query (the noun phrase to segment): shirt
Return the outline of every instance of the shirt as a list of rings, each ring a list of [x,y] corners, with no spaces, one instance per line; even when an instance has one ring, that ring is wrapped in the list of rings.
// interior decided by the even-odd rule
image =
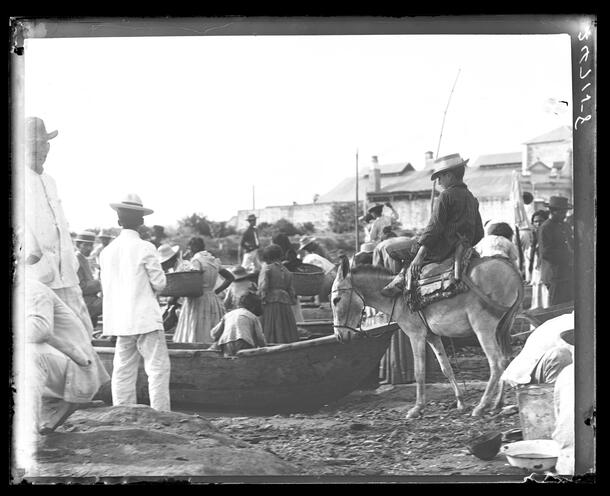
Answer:
[[[442,192],[436,201],[430,222],[418,239],[419,244],[427,248],[426,260],[439,262],[449,257],[453,252],[460,238],[464,238],[471,246],[475,245],[483,238],[484,232],[479,210],[479,202],[472,194],[464,183],[459,183],[448,187]]]
[[[98,279],[94,279],[88,259],[80,252],[75,252],[79,263],[79,268],[77,273],[79,278],[79,284],[84,297],[95,295],[101,290],[101,284]]]
[[[103,296],[103,334],[121,336],[142,334],[163,329],[162,313],[155,294],[166,286],[166,277],[161,267],[157,250],[152,243],[142,240],[137,232],[130,229],[124,229],[117,238],[104,249],[100,256],[101,279]]]
[[[258,287],[258,293],[262,300],[262,304],[275,303],[282,303],[290,305],[297,303],[297,299],[293,285],[293,274],[279,262],[275,262],[270,264],[264,263],[259,274]]]
[[[378,242],[383,234],[383,230],[385,227],[392,226],[393,221],[398,219],[398,215],[394,212],[392,212],[391,216],[386,216],[384,215],[379,217],[373,221],[370,229],[369,238],[369,242]]]
[[[249,226],[244,233],[242,237],[240,245],[246,252],[249,252],[258,249],[259,245],[259,242],[256,228]]]
[[[259,318],[248,310],[244,308],[239,308],[229,312],[223,316],[222,320],[211,330],[211,335],[218,345],[224,344],[242,339],[254,347],[266,346],[266,341],[264,336]]]
[[[539,232],[539,251],[541,263],[542,282],[549,284],[553,281],[566,280],[572,279],[573,265],[573,241],[571,229],[567,223],[550,218],[541,225]]]
[[[243,279],[238,281],[234,281],[227,289],[225,298],[224,299],[224,305],[226,310],[232,310],[236,308],[239,303],[240,298],[244,295],[250,293],[256,294],[257,290],[257,285],[252,281],[247,279]]]
[[[65,381],[63,397],[65,401],[78,403],[90,401],[102,385],[111,380],[99,357],[93,348],[87,331],[80,320],[64,302],[49,288],[36,280],[28,279],[21,289],[25,291],[25,342],[30,343],[27,348],[35,353],[46,353],[55,354],[60,353],[70,358],[67,363],[65,377],[59,379]],[[89,365],[80,365],[73,360],[83,363],[89,361]]]
[[[52,177],[44,173],[39,174],[26,167],[25,176],[25,187],[24,248],[26,255],[35,254],[40,257],[44,255],[48,258],[52,272],[52,277],[47,285],[53,289],[58,289],[76,286],[80,283],[77,275],[78,263],[76,258],[68,224],[57,191],[56,184]]]
[[[309,253],[302,259],[303,263],[311,264],[319,267],[323,270],[326,275],[331,272],[336,268],[334,264],[325,258],[315,253]]]
[[[519,256],[517,248],[512,242],[503,236],[492,235],[488,235],[476,244],[475,249],[479,254],[482,257],[500,256],[508,259],[514,264],[517,269],[519,268]]]

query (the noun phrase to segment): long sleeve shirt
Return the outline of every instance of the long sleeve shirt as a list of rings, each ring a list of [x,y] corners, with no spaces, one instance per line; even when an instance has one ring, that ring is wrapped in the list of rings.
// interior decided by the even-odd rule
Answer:
[[[479,202],[472,194],[464,183],[459,183],[449,187],[442,192],[436,201],[432,215],[428,225],[418,239],[419,244],[425,246],[428,251],[426,261],[442,261],[452,254],[460,238],[464,238],[471,246],[475,245],[485,236],[479,210]]]
[[[47,284],[52,290],[77,286],[80,282],[77,275],[78,263],[76,258],[68,224],[57,191],[56,184],[52,177],[44,173],[39,174],[26,167],[25,174],[25,183],[24,250],[27,255],[33,254],[46,257],[52,270],[52,277]]]
[[[142,240],[137,232],[130,229],[124,229],[117,238],[104,249],[100,256],[100,263],[103,298],[103,335],[136,335],[163,329],[162,313],[155,294],[165,288],[166,277],[161,267],[158,252],[152,243]]]
[[[250,252],[259,248],[259,241],[257,231],[255,227],[250,226],[246,230],[242,236],[240,244],[241,248],[246,252]]]
[[[394,211],[392,211],[390,216],[383,215],[374,220],[372,223],[369,234],[369,242],[376,242],[380,241],[385,227],[392,226],[392,223],[398,219],[398,214]]]
[[[79,278],[79,284],[84,297],[95,295],[101,290],[101,284],[99,280],[94,278],[91,269],[89,261],[82,253],[78,252],[76,254],[79,264],[79,268],[77,273]]]
[[[258,287],[258,293],[262,300],[263,305],[276,302],[291,305],[295,304],[297,300],[293,285],[293,276],[291,272],[278,262],[270,263],[263,263],[259,276]]]
[[[541,262],[541,270],[542,282],[546,283],[555,282],[561,280],[570,280],[573,276],[573,242],[571,230],[568,224],[564,222],[550,218],[541,225],[539,233],[539,250]]]

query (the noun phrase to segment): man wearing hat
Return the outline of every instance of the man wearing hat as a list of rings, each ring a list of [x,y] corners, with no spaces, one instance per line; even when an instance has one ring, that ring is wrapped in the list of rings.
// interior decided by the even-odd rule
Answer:
[[[469,159],[465,160],[458,154],[452,154],[434,160],[435,169],[431,176],[432,182],[438,178],[442,191],[435,203],[431,219],[424,231],[417,239],[419,246],[417,253],[410,264],[410,270],[412,278],[417,278],[422,266],[427,263],[443,261],[452,255],[459,246],[474,246],[483,238],[484,234],[483,226],[480,214],[478,201],[468,189],[463,180],[465,169]],[[405,288],[406,266],[401,273],[387,286],[381,291],[385,294],[393,294]]]
[[[179,245],[170,246],[170,245],[165,243],[158,246],[157,251],[159,256],[159,260],[162,268],[165,273],[178,271],[179,266],[182,262],[180,258],[180,249]]]
[[[223,301],[226,311],[237,309],[241,297],[246,294],[250,293],[257,294],[256,274],[247,271],[243,266],[239,265],[231,269],[234,279],[233,283],[228,287]]]
[[[371,242],[366,242],[361,244],[359,252],[354,255],[353,262],[353,266],[364,265],[371,265],[373,262],[373,254],[375,246],[375,243]]]
[[[113,365],[112,382],[112,397],[114,405],[137,404],[136,385],[140,355],[144,360],[144,366],[148,379],[148,389],[151,407],[157,410],[170,411],[169,381],[170,375],[170,363],[163,325],[162,312],[155,294],[166,287],[166,277],[161,266],[158,252],[153,244],[140,238],[138,228],[144,224],[144,216],[154,212],[145,206],[139,196],[133,193],[125,196],[121,202],[109,204],[117,212],[119,225],[123,228],[120,234],[100,255],[101,277],[103,296],[103,334],[109,336],[117,336]]]
[[[97,321],[102,312],[102,297],[98,295],[101,291],[101,284],[99,280],[94,278],[89,262],[89,258],[93,248],[93,243],[96,237],[95,233],[88,231],[83,231],[78,233],[75,239],[76,249],[76,254],[79,264],[78,274],[80,287],[82,291],[84,300],[90,315],[93,327],[97,326]]]
[[[244,253],[242,262],[242,266],[247,270],[252,272],[256,272],[260,271],[261,266],[258,254],[258,250],[260,245],[256,226],[257,217],[253,214],[250,214],[246,219],[249,225],[245,232],[243,233],[240,244],[240,247]]]
[[[541,262],[541,280],[547,287],[549,291],[549,305],[555,305],[566,302],[573,301],[574,297],[573,264],[573,238],[571,228],[565,221],[567,211],[572,208],[567,198],[560,196],[552,196],[549,202],[545,204],[549,209],[550,217],[541,225],[539,233],[539,250]]]
[[[378,204],[368,209],[368,213],[374,218],[370,231],[370,242],[380,242],[385,227],[392,227],[392,223],[399,219],[398,214],[389,202],[384,203],[386,204]],[[383,209],[386,205],[392,212],[390,216],[383,215]]]
[[[97,236],[99,243],[94,247],[89,256],[89,262],[93,272],[95,278],[99,278],[99,256],[101,252],[114,238],[114,237],[109,229],[101,229]]]
[[[24,197],[22,249],[33,258],[27,263],[34,263],[38,260],[45,259],[52,272],[45,284],[54,291],[57,295],[82,321],[89,335],[93,336],[93,326],[80,288],[77,272],[79,264],[75,254],[69,227],[62,206],[54,179],[44,171],[44,164],[50,149],[50,140],[57,136],[58,131],[47,132],[44,121],[38,117],[28,117],[25,121],[25,146]]]

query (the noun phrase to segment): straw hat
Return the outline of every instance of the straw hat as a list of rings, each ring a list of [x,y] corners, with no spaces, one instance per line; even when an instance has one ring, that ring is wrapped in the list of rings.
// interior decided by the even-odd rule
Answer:
[[[116,236],[112,235],[110,230],[108,229],[101,229],[97,236],[99,238],[105,238],[114,239],[115,237]]]
[[[143,203],[141,199],[137,194],[133,193],[128,193],[119,203],[110,203],[110,205],[114,210],[123,209],[138,211],[142,213],[142,215],[149,215],[155,212],[151,209],[143,207]]]
[[[569,203],[567,198],[562,196],[551,196],[549,202],[545,202],[545,206],[549,208],[568,210],[574,208]]]
[[[431,180],[435,180],[438,176],[440,174],[449,170],[464,166],[468,163],[469,159],[465,160],[458,154],[452,154],[436,159],[434,162],[434,170],[431,176]]]
[[[313,242],[318,238],[311,236],[303,236],[300,240],[298,249],[301,250],[303,249]]]
[[[367,242],[360,245],[360,253],[373,253],[376,245],[372,242]]]
[[[161,263],[163,263],[173,257],[179,250],[179,245],[171,246],[167,244],[163,244],[158,247],[157,251],[160,257]]]
[[[248,278],[252,276],[252,273],[247,271],[243,266],[239,265],[231,269],[231,273],[232,273],[236,281],[242,280]]]
[[[44,122],[41,118],[37,117],[28,117],[25,122],[26,130],[25,129],[26,139],[30,140],[43,141],[47,141],[57,136],[58,132],[57,129],[47,134],[46,128]]]
[[[94,232],[88,231],[80,231],[74,239],[74,241],[79,242],[88,242],[92,243],[95,241],[96,235]]]

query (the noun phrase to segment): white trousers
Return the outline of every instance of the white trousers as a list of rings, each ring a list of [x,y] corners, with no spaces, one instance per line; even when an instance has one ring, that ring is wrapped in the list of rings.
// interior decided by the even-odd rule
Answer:
[[[113,366],[112,381],[111,379],[113,405],[137,404],[136,387],[140,357],[144,358],[144,368],[148,378],[148,390],[150,401],[150,406],[154,409],[162,411],[171,411],[169,390],[170,370],[170,362],[164,330],[158,330],[149,333],[127,336],[117,336]]]

